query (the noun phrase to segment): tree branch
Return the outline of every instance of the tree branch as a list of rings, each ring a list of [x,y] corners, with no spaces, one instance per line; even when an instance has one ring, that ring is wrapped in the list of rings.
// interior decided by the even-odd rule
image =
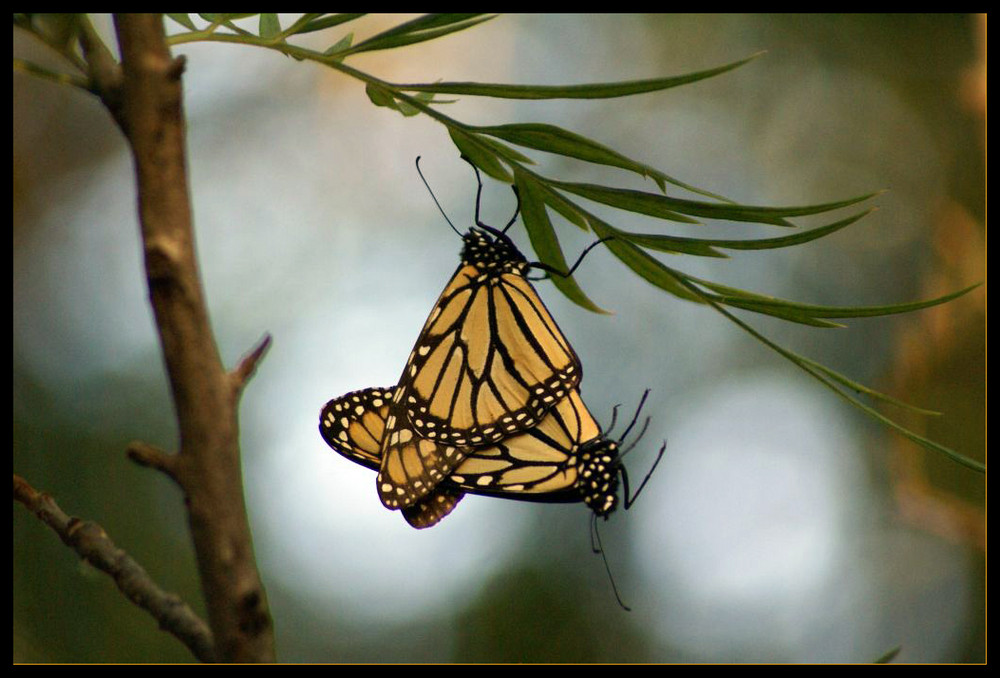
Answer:
[[[121,108],[115,111],[116,101],[105,101],[131,144],[138,184],[139,210],[148,286],[178,420],[181,444],[178,454],[171,456],[138,443],[131,446],[131,458],[168,472],[183,489],[210,624],[216,641],[216,657],[225,662],[274,661],[273,633],[265,593],[256,568],[243,494],[237,418],[239,395],[221,361],[213,335],[197,267],[186,167],[186,139],[181,80],[183,61],[172,59],[165,40],[162,15],[118,14],[114,18],[122,56]]]
[[[215,660],[214,643],[211,630],[178,596],[160,589],[143,568],[123,550],[118,547],[98,524],[67,515],[48,494],[39,492],[20,476],[13,474],[13,497],[53,530],[66,545],[74,549],[81,558],[110,576],[118,587],[131,602],[150,613],[159,623],[160,628],[175,636],[201,661],[210,662]]]

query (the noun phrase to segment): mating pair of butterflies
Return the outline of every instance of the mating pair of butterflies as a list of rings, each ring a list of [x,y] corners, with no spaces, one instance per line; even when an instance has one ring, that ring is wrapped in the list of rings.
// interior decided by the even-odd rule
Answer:
[[[409,524],[417,528],[431,527],[449,513],[466,493],[543,502],[583,502],[598,516],[606,516],[617,507],[619,474],[625,484],[625,508],[630,505],[627,477],[617,442],[606,437],[584,404],[578,389],[582,375],[581,362],[532,286],[528,274],[533,267],[566,276],[540,263],[529,263],[505,233],[517,218],[521,204],[503,230],[483,224],[478,216],[482,185],[477,169],[476,226],[463,235],[461,263],[440,296],[424,326],[396,387],[359,390],[328,402],[320,416],[320,433],[330,446],[348,459],[377,471],[377,493],[387,509],[400,509]],[[638,416],[638,411],[622,438],[630,431]]]

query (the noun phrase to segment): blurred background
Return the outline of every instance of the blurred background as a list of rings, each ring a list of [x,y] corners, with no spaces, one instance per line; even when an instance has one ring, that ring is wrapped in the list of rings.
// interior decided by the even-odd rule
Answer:
[[[543,281],[537,288],[584,362],[583,396],[605,425],[615,404],[630,415],[646,387],[652,425],[627,462],[635,484],[666,440],[666,455],[636,506],[599,525],[608,563],[631,614],[618,607],[603,562],[590,551],[587,509],[468,497],[438,527],[417,532],[379,504],[372,473],[334,454],[317,434],[318,414],[325,401],[354,389],[395,384],[420,327],[456,264],[461,242],[443,221],[414,170],[415,156],[445,209],[461,230],[471,224],[476,181],[439,124],[372,106],[358,82],[312,64],[238,45],[184,45],[191,182],[201,270],[222,355],[231,365],[268,331],[275,342],[242,400],[243,468],[255,548],[274,618],[279,659],[288,662],[460,661],[867,662],[899,646],[898,662],[985,661],[985,479],[878,426],[713,311],[677,300],[642,281],[600,247],[587,257],[576,279],[611,316],[584,312]],[[697,276],[801,302],[836,305],[886,304],[933,297],[985,279],[985,18],[965,15],[511,16],[429,43],[350,59],[352,65],[394,82],[463,81],[569,84],[677,75],[717,66],[766,49],[766,56],[723,76],[669,91],[618,100],[530,102],[464,98],[445,112],[466,123],[549,122],[579,132],[689,183],[752,205],[806,205],[889,189],[869,203],[880,209],[844,231],[802,247],[716,259],[672,258],[670,264]],[[13,332],[14,472],[55,497],[67,513],[96,521],[163,586],[204,613],[180,492],[166,477],[125,460],[125,446],[134,438],[176,450],[173,411],[143,279],[131,164],[122,137],[95,98],[15,72],[13,78]],[[936,418],[884,413],[964,454],[983,460],[985,444],[985,295],[982,288],[952,304],[905,316],[851,321],[848,330],[817,330],[752,316],[743,317],[780,344],[906,401],[944,413]],[[190,654],[23,509],[14,505],[13,658],[15,662],[191,661]],[[725,237],[782,235],[763,226],[721,224],[688,228],[607,211],[604,216],[625,230]],[[654,190],[637,178],[536,153],[546,176]],[[486,223],[505,223],[515,205],[509,188],[489,179],[482,206]],[[14,55],[54,67],[59,60],[15,29]],[[358,41],[407,18],[375,15],[351,25]],[[557,220],[568,258],[594,238]],[[318,49],[341,37],[336,31],[314,37]],[[111,42],[110,19],[94,18]],[[521,225],[513,237],[530,253]],[[830,223],[848,212],[799,224]]]

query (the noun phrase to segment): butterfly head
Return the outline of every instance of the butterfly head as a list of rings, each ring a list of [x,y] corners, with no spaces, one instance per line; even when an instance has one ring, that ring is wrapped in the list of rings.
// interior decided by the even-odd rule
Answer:
[[[607,517],[618,506],[618,494],[619,474],[621,469],[618,442],[600,437],[580,447],[579,451],[580,469],[577,486],[584,499],[585,504],[597,515]]]
[[[503,231],[486,225],[481,225],[472,228],[463,235],[464,246],[462,252],[462,262],[467,265],[471,265],[483,272],[494,271],[502,272],[515,271],[523,274],[529,267],[528,262],[511,239]]]

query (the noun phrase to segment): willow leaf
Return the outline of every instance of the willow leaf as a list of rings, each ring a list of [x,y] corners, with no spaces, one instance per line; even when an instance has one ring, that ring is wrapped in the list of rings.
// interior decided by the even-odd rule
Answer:
[[[582,230],[589,231],[590,229],[587,218],[583,212],[573,203],[569,201],[559,193],[553,190],[547,185],[538,181],[532,177],[524,179],[531,181],[539,190],[545,203],[569,222],[577,226]]]
[[[842,329],[846,325],[826,320],[820,319],[804,313],[790,306],[770,305],[734,297],[712,296],[714,300],[723,305],[777,318],[791,322],[824,329]]]
[[[235,20],[257,16],[257,13],[239,14],[235,14],[199,13],[198,16],[217,26],[223,26],[229,29],[238,35],[250,38],[258,38],[251,32],[241,28],[232,22]]]
[[[853,391],[913,412],[929,416],[940,416],[941,412],[918,407],[873,389],[851,379],[845,375],[803,356],[798,356],[799,359]]]
[[[396,85],[401,89],[408,91],[429,91],[443,94],[485,96],[500,98],[537,100],[548,99],[596,99],[615,98],[663,90],[716,76],[739,67],[758,57],[762,52],[741,60],[719,67],[679,76],[620,82],[562,86],[520,85],[467,82],[412,84]]]
[[[410,34],[435,29],[470,20],[483,15],[478,13],[430,13],[403,23],[374,36],[368,41],[384,38]]]
[[[168,13],[167,15],[170,19],[190,30],[195,31],[198,29],[190,18],[187,13]]]
[[[348,51],[353,54],[368,51],[383,50],[397,48],[435,39],[451,33],[458,32],[492,19],[496,15],[470,15],[475,18],[460,21],[454,21],[436,28],[414,32],[409,31],[400,33],[396,32],[392,29],[360,43]]]
[[[835,202],[799,207],[767,207],[731,204],[721,204],[675,198],[636,190],[613,188],[597,185],[551,181],[555,187],[594,201],[624,210],[670,220],[675,212],[707,218],[744,222],[751,222],[793,227],[784,218],[817,214],[845,207],[872,198],[875,193]]]
[[[389,91],[382,87],[373,83],[367,83],[365,91],[370,100],[377,106],[390,108],[398,111],[399,109],[395,99]]]
[[[819,227],[798,233],[782,237],[738,240],[712,239],[697,239],[697,241],[713,247],[736,250],[757,250],[774,249],[799,245],[824,237],[840,230],[858,221],[877,209],[872,208],[865,211],[828,225]]]
[[[610,238],[605,244],[612,253],[627,266],[639,275],[654,285],[682,299],[699,303],[705,303],[702,298],[686,289],[676,276],[675,272],[642,250],[626,240],[618,237],[619,232],[608,224],[588,213],[584,213],[593,232],[600,238]]]
[[[715,249],[710,241],[704,240],[659,234],[646,234],[620,231],[618,236],[635,244],[650,249],[670,253],[721,258],[729,258],[726,254]]]
[[[259,34],[261,38],[268,39],[272,39],[281,34],[281,28],[277,13],[262,13],[259,17]]]
[[[805,304],[752,293],[736,288],[709,281],[691,278],[697,283],[725,296],[739,299],[744,303],[751,303],[762,309],[769,307],[798,311],[813,318],[834,318],[839,319],[850,318],[877,317],[912,312],[945,303],[961,296],[980,286],[977,284],[934,299],[890,305],[854,307],[841,307]]]
[[[532,165],[536,163],[530,158],[526,156],[516,149],[500,142],[495,139],[480,135],[475,135],[476,141],[495,152],[499,157],[512,162],[517,162]]]
[[[333,45],[326,50],[323,54],[326,57],[330,57],[335,55],[340,52],[349,48],[353,40],[353,31],[343,36]],[[342,55],[335,58],[338,61],[343,59]]]
[[[493,178],[508,184],[512,183],[512,178],[510,173],[497,158],[495,154],[478,139],[455,127],[449,127],[449,134],[461,154],[467,157],[471,162]]]
[[[364,16],[364,13],[339,13],[312,20],[300,28],[296,29],[296,34],[303,34],[337,26]]]
[[[690,282],[682,281],[694,294],[749,334],[815,378],[848,403],[889,427],[894,429],[908,439],[926,448],[940,453],[962,465],[979,472],[985,472],[985,465],[909,430],[839,388],[837,382],[855,390],[862,386],[831,370],[783,348],[758,332],[728,311],[719,304],[707,298]],[[871,395],[877,393],[866,387],[861,387],[864,393]],[[877,395],[882,400],[894,400],[882,394]]]
[[[877,393],[827,368],[782,347],[772,341],[725,309],[719,304],[706,297],[689,281],[681,281],[697,296],[757,340],[806,372],[847,402],[874,419],[881,422],[921,446],[940,453],[966,467],[982,473],[986,473],[986,466],[982,463],[957,452],[916,433],[897,423],[838,387],[838,383],[873,396]],[[889,396],[878,394],[879,399],[893,401]]]
[[[569,267],[547,213],[545,204],[533,181],[525,180],[524,174],[515,170],[514,177],[520,200],[523,221],[533,248],[542,262],[560,271],[568,271]],[[583,291],[573,277],[550,274],[549,279],[570,300],[588,310],[599,313],[608,313],[592,301]]]
[[[630,159],[614,150],[586,137],[553,125],[534,123],[512,124],[488,127],[478,127],[475,131],[497,137],[517,145],[598,164],[621,168],[653,179],[663,192],[666,187],[667,176],[653,168]]]
[[[803,244],[831,234],[852,224],[874,211],[874,208],[831,224],[787,236],[772,238],[736,240],[724,239],[692,238],[657,234],[624,233],[623,236],[638,245],[660,251],[724,258],[728,258],[727,254],[720,252],[715,248],[742,250],[754,250],[775,249]],[[700,223],[691,218],[690,223]]]

